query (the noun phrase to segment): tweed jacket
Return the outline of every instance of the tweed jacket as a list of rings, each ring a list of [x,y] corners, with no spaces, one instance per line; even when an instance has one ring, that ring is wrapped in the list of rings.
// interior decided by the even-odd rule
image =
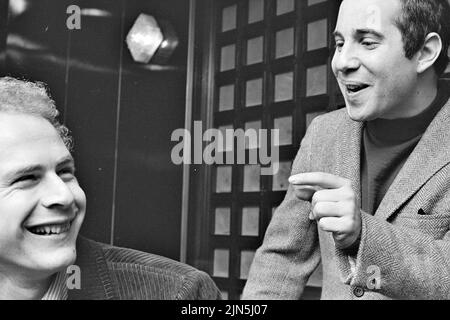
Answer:
[[[69,300],[178,300],[205,300],[220,299],[220,292],[210,277],[205,273],[187,265],[159,256],[134,250],[110,246],[89,240],[80,236],[77,241],[77,258],[75,265],[79,266],[81,271],[81,288],[69,290],[68,295]]]
[[[389,188],[374,215],[361,212],[362,228],[360,245],[356,257],[351,257],[335,247],[332,234],[318,229],[316,222],[308,219],[310,203],[298,199],[290,186],[283,202],[276,211],[266,233],[262,246],[257,250],[243,295],[243,299],[300,299],[309,276],[322,261],[323,274],[322,299],[450,299],[450,99],[435,117]],[[352,121],[344,108],[316,118],[309,127],[293,165],[292,174],[307,172],[326,172],[350,179],[358,200],[361,200],[360,172],[361,144],[363,123]],[[372,282],[375,270],[380,272],[378,288],[373,288]]]

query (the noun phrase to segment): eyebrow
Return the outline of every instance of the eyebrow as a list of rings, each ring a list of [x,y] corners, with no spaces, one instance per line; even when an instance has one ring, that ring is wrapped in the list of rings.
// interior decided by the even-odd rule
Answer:
[[[339,37],[343,38],[343,36],[339,31],[335,30],[335,32],[334,30],[332,34],[333,36],[334,37]]]
[[[68,165],[75,166],[75,163],[73,157],[70,155],[64,157],[57,162],[57,166],[55,167],[59,168]]]
[[[38,171],[42,171],[44,166],[40,165],[29,165],[16,169],[7,175],[6,180],[9,182],[11,182],[18,177],[32,173]],[[58,161],[57,162],[56,168],[58,169],[67,165],[75,166],[73,156],[69,155],[62,158]]]
[[[382,40],[383,39],[386,37],[380,32],[370,28],[364,28],[362,29],[358,29],[354,31],[354,34],[358,36],[370,34],[375,36]],[[344,38],[344,36],[338,31],[336,30],[331,34],[335,37],[339,37]]]
[[[368,34],[373,35],[381,39],[384,39],[385,37],[382,33],[373,29],[367,28],[365,29],[357,29],[355,33],[358,35],[364,35]]]

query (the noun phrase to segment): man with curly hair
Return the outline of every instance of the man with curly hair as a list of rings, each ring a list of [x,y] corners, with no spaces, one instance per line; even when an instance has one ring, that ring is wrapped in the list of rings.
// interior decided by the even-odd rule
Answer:
[[[75,164],[70,152],[72,144],[68,129],[57,120],[58,112],[44,85],[5,77],[0,80],[0,299],[41,299],[48,300],[81,299],[214,299],[221,297],[217,287],[207,274],[184,264],[169,259],[143,252],[101,244],[78,236],[86,211],[86,197],[75,176]],[[67,286],[69,270],[80,270],[81,286]],[[79,268],[68,270],[73,264]]]

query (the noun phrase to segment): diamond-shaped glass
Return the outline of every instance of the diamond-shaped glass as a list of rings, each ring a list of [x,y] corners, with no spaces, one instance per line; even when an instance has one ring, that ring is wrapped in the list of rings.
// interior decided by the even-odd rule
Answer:
[[[145,14],[140,14],[126,37],[126,42],[133,58],[136,62],[147,63],[149,62],[163,41],[164,37],[161,30],[153,16]]]

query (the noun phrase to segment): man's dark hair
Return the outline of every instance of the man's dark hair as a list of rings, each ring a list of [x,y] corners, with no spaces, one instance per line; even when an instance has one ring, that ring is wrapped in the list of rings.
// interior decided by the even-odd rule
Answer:
[[[402,12],[396,23],[402,35],[406,57],[410,59],[418,52],[423,45],[426,37],[429,33],[434,32],[438,33],[442,40],[443,48],[439,56],[434,65],[437,75],[441,76],[445,71],[449,61],[448,54],[448,50],[450,43],[450,5],[448,0],[400,0],[402,5]]]
[[[67,128],[59,122],[58,117],[59,113],[54,102],[51,98],[44,83],[38,82],[31,82],[17,79],[10,77],[0,78],[0,114],[3,112],[13,114],[24,114],[43,118],[50,122],[60,136],[67,148],[70,150],[72,149],[72,139]]]

